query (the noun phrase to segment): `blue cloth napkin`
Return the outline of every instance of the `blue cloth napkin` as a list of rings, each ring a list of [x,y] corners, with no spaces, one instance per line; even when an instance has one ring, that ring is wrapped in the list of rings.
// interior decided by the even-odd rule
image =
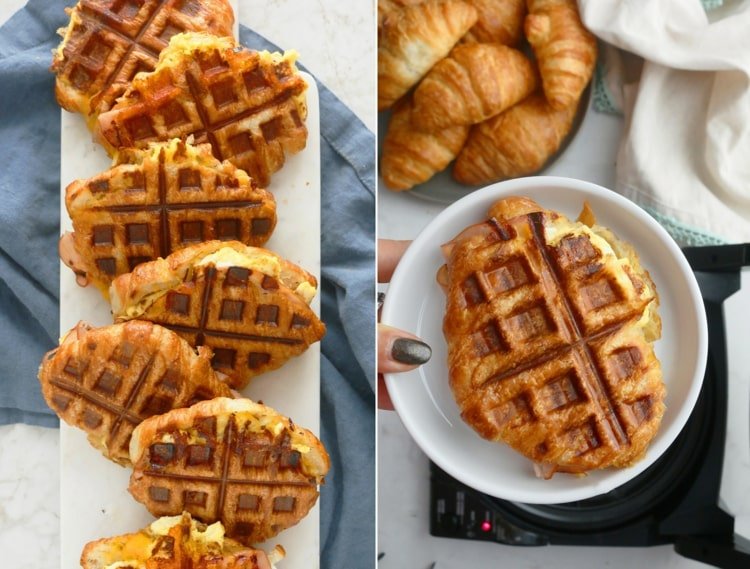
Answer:
[[[329,330],[322,343],[322,438],[332,458],[332,467],[321,495],[321,567],[371,567],[374,551],[374,331],[374,210],[375,198],[374,135],[323,85],[318,83],[321,103],[322,203],[322,316]],[[57,251],[59,228],[60,114],[54,96],[54,76],[48,71],[52,51],[60,41],[55,31],[66,23],[62,0],[32,0],[0,28],[0,139],[3,143],[0,158],[0,359],[0,424],[19,422],[56,427],[58,421],[41,398],[36,373],[42,354],[56,345],[58,336],[59,270]],[[252,48],[275,50],[279,49],[246,27],[241,27],[241,43]]]

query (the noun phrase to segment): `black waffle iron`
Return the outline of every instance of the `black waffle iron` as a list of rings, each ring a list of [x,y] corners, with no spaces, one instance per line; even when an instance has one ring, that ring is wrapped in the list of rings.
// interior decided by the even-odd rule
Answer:
[[[750,265],[750,245],[686,248],[684,252],[696,275],[704,301],[709,329],[709,347],[707,367],[699,399],[683,431],[660,459],[635,479],[604,495],[581,501],[552,505],[540,505],[511,502],[484,495],[458,482],[431,463],[430,533],[435,536],[470,540],[493,541],[507,545],[526,546],[558,545],[631,546],[641,547],[671,543],[679,554],[717,567],[732,568],[750,568],[750,545],[734,537],[734,519],[718,506],[723,463],[727,416],[728,373],[725,323],[722,307],[725,300],[740,289],[740,271]]]

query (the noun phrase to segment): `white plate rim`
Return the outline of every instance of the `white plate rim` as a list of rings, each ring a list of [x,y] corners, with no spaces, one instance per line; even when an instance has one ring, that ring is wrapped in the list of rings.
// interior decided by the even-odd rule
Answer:
[[[685,401],[669,429],[664,429],[649,447],[646,457],[631,467],[619,470],[594,486],[584,484],[579,488],[561,490],[555,493],[554,499],[536,493],[496,486],[447,461],[426,433],[422,431],[415,416],[409,412],[409,404],[398,384],[404,379],[396,374],[385,374],[385,379],[394,407],[407,431],[421,449],[438,466],[453,477],[482,492],[503,499],[532,504],[562,503],[583,500],[606,493],[631,480],[650,466],[665,452],[678,436],[692,412],[701,390],[708,352],[708,336],[706,316],[699,288],[691,268],[677,244],[662,226],[644,210],[633,202],[613,191],[593,183],[571,178],[552,176],[535,176],[515,179],[497,183],[473,192],[445,209],[422,230],[407,250],[393,274],[383,307],[381,321],[386,324],[393,322],[396,312],[404,309],[397,302],[404,288],[409,286],[409,269],[422,248],[428,244],[434,245],[441,240],[436,238],[442,227],[460,210],[478,209],[477,221],[481,220],[487,208],[480,209],[480,204],[505,197],[529,193],[529,186],[557,186],[562,191],[570,190],[602,196],[656,234],[680,268],[689,292],[691,303],[691,316],[698,325],[695,331],[697,342],[694,373]]]

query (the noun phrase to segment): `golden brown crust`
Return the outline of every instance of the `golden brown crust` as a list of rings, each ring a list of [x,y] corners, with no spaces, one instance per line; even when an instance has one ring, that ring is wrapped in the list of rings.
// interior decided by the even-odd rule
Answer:
[[[557,471],[580,472],[612,466],[628,466],[641,458],[659,427],[664,410],[665,387],[649,334],[657,315],[658,298],[652,282],[635,257],[621,257],[601,234],[521,197],[494,204],[484,231],[473,229],[451,244],[447,266],[447,304],[443,330],[448,344],[450,385],[464,420],[486,439],[505,442],[538,464],[547,476]]]
[[[129,454],[135,466],[128,490],[155,515],[174,515],[185,510],[206,522],[222,521],[230,536],[244,543],[261,541],[298,522],[314,504],[318,495],[317,488],[330,468],[330,460],[321,442],[311,433],[269,407],[244,399],[219,398],[144,421],[134,433]]]
[[[462,40],[483,43],[498,43],[510,46],[516,46],[520,43],[523,36],[523,25],[526,12],[526,5],[525,0],[466,0],[477,10],[478,20]]]
[[[193,345],[208,345],[214,352],[213,366],[233,388],[243,388],[252,376],[280,367],[291,357],[298,355],[324,336],[325,326],[308,305],[316,292],[317,282],[312,275],[268,250],[247,246],[241,243],[212,241],[179,250],[168,257],[137,266],[134,271],[116,278],[110,288],[110,298],[115,321],[139,318],[155,322],[173,329]]]
[[[60,105],[68,111],[82,113],[91,125],[98,114],[108,110],[125,90],[133,75],[141,70],[149,71],[154,68],[160,51],[166,46],[170,36],[178,31],[207,32],[222,36],[232,34],[234,14],[227,0],[146,0],[141,3],[124,2],[116,3],[106,0],[81,0],[69,11],[70,23],[62,32],[63,40],[55,52],[51,69],[56,75],[55,94]],[[127,38],[139,38],[134,42]]]
[[[558,149],[569,132],[577,110],[575,106],[558,111],[552,108],[542,95],[532,95],[499,115],[472,127],[465,145],[456,161],[453,172],[454,179],[464,184],[477,185],[530,174],[539,170]]]
[[[554,109],[564,109],[577,104],[583,91],[591,78],[596,61],[597,53],[596,38],[583,25],[580,19],[576,0],[527,0],[528,14],[525,23],[525,34],[532,47],[538,63],[546,98]]]
[[[398,191],[407,190],[430,179],[434,174],[443,170],[457,156],[468,136],[469,128],[461,125],[443,129],[433,133],[420,132],[412,125],[412,103],[410,98],[399,101],[395,106],[382,147],[381,172],[385,183],[389,189]]]
[[[75,252],[68,252],[60,258],[78,273],[84,276],[106,294],[115,276],[129,272],[138,264],[163,257],[198,240],[235,239],[249,245],[261,245],[270,238],[276,223],[276,203],[272,194],[258,187],[246,173],[227,161],[221,162],[214,158],[209,144],[195,145],[174,139],[163,143],[151,143],[146,149],[130,149],[118,153],[111,168],[89,179],[75,180],[66,188],[66,206],[75,230],[73,238]]]
[[[443,1],[429,1],[405,7],[384,22],[379,36],[378,55],[378,109],[382,110],[390,107],[424,76],[430,68],[448,54],[451,49],[476,21],[477,15],[476,10],[469,4],[460,0],[447,0]]]
[[[496,202],[491,206],[488,213],[490,218],[495,218],[499,220],[506,219],[511,219],[516,217],[544,211],[542,207],[535,201],[524,196],[512,196]]]
[[[144,147],[150,142],[194,135],[197,143],[210,142],[215,156],[220,156],[247,172],[263,188],[269,184],[271,175],[283,166],[287,154],[294,154],[304,149],[308,137],[304,121],[307,115],[305,93],[307,85],[295,66],[296,52],[287,52],[283,54],[252,51],[238,46],[232,38],[191,33],[172,36],[168,47],[161,52],[156,69],[151,73],[139,74],[111,110],[99,116],[97,126],[98,135],[109,152],[122,147]]]
[[[380,31],[381,27],[386,19],[396,14],[404,7],[421,3],[425,0],[378,0],[377,4],[378,10],[378,30]]]
[[[264,551],[244,546],[232,539],[223,537],[223,528],[214,526],[210,527],[195,520],[187,512],[173,518],[161,518],[138,532],[93,541],[86,545],[81,556],[81,568],[86,569],[106,569],[118,563],[142,569],[180,569],[188,566],[194,569],[272,569],[271,561]],[[278,547],[271,555],[277,554]]]
[[[537,85],[536,72],[532,64],[523,53],[509,47],[497,44],[479,44],[471,43],[455,46],[450,55],[436,64],[415,90],[413,120],[415,127],[427,132],[434,132],[453,125],[468,125],[481,122],[500,113],[519,102],[533,92]]]
[[[131,434],[138,423],[149,417],[175,408],[188,406],[198,400],[230,395],[229,389],[217,379],[210,366],[211,351],[201,347],[197,353],[177,334],[148,322],[135,320],[96,329],[82,322],[65,335],[59,347],[44,356],[38,374],[44,398],[50,407],[66,422],[87,432],[89,441],[108,458],[123,465],[130,465],[128,450]]]

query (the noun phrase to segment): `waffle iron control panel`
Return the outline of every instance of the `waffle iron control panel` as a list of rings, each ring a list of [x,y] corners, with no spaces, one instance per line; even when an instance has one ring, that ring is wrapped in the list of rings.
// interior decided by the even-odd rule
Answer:
[[[478,493],[445,476],[439,469],[432,467],[430,531],[433,536],[495,542],[512,545],[545,545],[546,541],[538,535],[524,531],[505,520],[495,511],[490,501]]]

